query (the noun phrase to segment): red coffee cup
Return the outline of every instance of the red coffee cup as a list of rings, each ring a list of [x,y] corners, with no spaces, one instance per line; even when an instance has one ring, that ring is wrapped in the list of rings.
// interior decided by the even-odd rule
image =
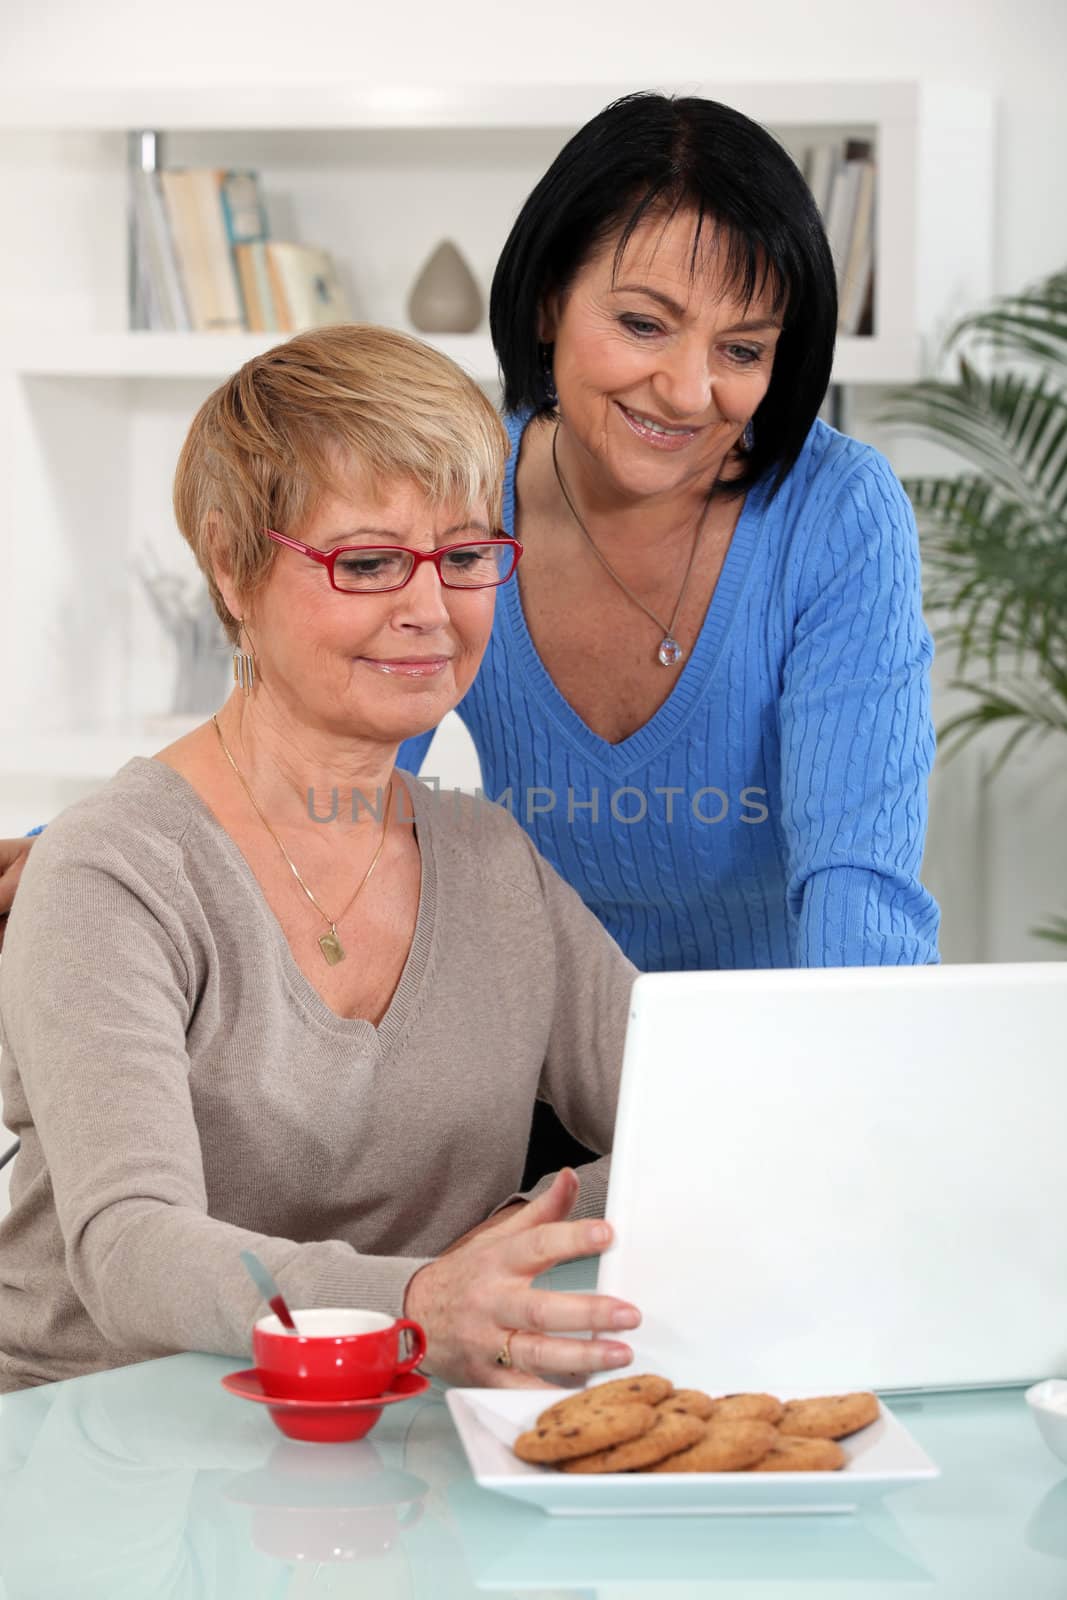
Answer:
[[[253,1326],[253,1348],[256,1365],[265,1393],[282,1397],[316,1400],[350,1400],[376,1397],[390,1390],[398,1377],[413,1370],[426,1354],[426,1338],[421,1326],[409,1319],[396,1319],[374,1311],[340,1308],[293,1309],[297,1333],[286,1332],[276,1315],[265,1316]],[[410,1346],[406,1356],[401,1353],[402,1341]]]

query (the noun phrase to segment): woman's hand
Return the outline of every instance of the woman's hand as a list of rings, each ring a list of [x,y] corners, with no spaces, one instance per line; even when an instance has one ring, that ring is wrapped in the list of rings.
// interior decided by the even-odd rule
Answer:
[[[2,948],[7,916],[11,909],[17,885],[33,842],[31,837],[9,840],[0,840],[0,950]]]
[[[481,1234],[500,1225],[509,1217],[525,1209],[528,1202],[520,1200],[505,1208],[470,1229],[440,1252],[441,1256],[447,1255],[465,1245]]]
[[[608,1296],[532,1289],[532,1279],[563,1261],[600,1253],[612,1239],[611,1227],[603,1221],[565,1221],[577,1195],[578,1181],[571,1169],[564,1169],[547,1192],[459,1244],[412,1276],[405,1299],[404,1314],[421,1323],[427,1335],[428,1352],[421,1369],[452,1383],[471,1386],[542,1387],[628,1364],[633,1352],[617,1339],[597,1335],[639,1325],[640,1315],[634,1306]],[[510,1331],[511,1367],[501,1367],[494,1361]],[[592,1332],[593,1338],[575,1336]]]

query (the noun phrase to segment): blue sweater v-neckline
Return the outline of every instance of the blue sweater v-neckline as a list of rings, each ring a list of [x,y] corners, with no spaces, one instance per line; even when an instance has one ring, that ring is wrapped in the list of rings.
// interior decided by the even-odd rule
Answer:
[[[561,693],[541,658],[527,625],[518,581],[504,586],[499,593],[500,619],[510,634],[513,657],[519,664],[536,699],[583,756],[614,778],[640,768],[674,740],[710,685],[734,621],[757,546],[766,499],[763,485],[758,485],[746,496],[698,636],[670,694],[650,719],[617,744],[596,735]],[[506,469],[503,498],[503,514],[505,529],[512,534],[516,524],[515,479],[523,435],[533,413],[506,418],[512,446]]]

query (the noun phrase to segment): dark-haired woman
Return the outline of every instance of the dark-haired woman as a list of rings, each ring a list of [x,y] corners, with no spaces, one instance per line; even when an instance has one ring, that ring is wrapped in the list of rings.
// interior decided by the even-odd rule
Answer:
[[[491,319],[513,449],[505,487],[505,525],[526,547],[519,583],[504,592],[480,675],[458,709],[478,748],[486,793],[509,801],[536,843],[642,970],[935,963],[939,910],[919,880],[933,739],[929,710],[930,639],[921,615],[917,539],[910,505],[883,456],[817,419],[831,373],[837,311],[834,270],[820,216],[797,168],[768,132],[732,109],[703,99],[636,95],[611,105],[571,139],[527,200],[505,246],[492,284]],[[430,736],[404,746],[400,763],[417,770]]]
[[[488,794],[509,801],[536,843],[642,970],[936,962],[937,907],[919,880],[933,739],[929,711],[930,640],[921,616],[917,540],[910,506],[883,456],[817,420],[831,372],[837,310],[833,264],[816,206],[794,163],[766,131],[736,111],[705,99],[633,95],[606,108],[568,143],[526,201],[497,265],[490,310],[512,445],[504,499],[506,529],[526,546],[519,583],[503,591],[485,664],[459,710],[475,741]],[[401,748],[401,765],[418,771],[430,734]]]

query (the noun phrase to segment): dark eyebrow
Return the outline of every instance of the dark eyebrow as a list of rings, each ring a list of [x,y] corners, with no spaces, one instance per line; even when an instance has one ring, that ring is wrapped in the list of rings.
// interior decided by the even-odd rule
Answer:
[[[644,285],[634,283],[618,285],[614,287],[614,293],[640,293],[656,301],[677,317],[684,317],[686,309],[668,295]],[[782,323],[772,318],[747,320],[720,331],[724,333],[752,332],[781,329]]]
[[[661,304],[674,314],[680,317],[685,314],[685,308],[666,294],[643,285],[634,283],[613,286],[613,293],[639,293],[645,295]]]

